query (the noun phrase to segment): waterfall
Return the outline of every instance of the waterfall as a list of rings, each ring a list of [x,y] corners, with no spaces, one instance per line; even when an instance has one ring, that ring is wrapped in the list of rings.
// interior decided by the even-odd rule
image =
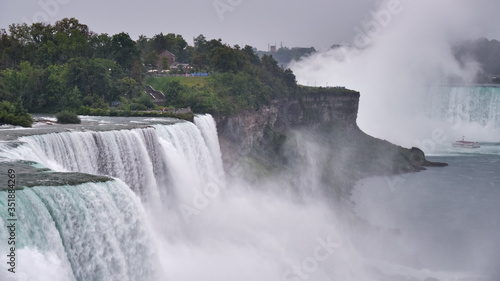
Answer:
[[[500,143],[500,87],[472,85],[470,86],[416,86],[391,95],[383,95],[377,96],[377,101],[384,104],[385,110],[375,108],[375,104],[365,104],[368,110],[361,107],[360,113],[369,114],[370,118],[359,118],[360,128],[371,135],[388,140],[396,144],[406,147],[417,146],[427,154],[435,154],[439,155],[453,153],[450,149],[452,143],[465,137],[465,140],[486,143]],[[488,154],[492,151],[496,154],[500,153],[497,148],[490,148]]]
[[[75,186],[38,186],[16,191],[17,228],[16,241],[18,266],[15,280],[149,280],[155,278],[156,271],[154,242],[149,224],[139,198],[120,180],[98,183],[87,183]],[[0,207],[4,210],[7,204],[6,192],[0,192]],[[2,262],[0,280],[9,280],[9,274]],[[7,212],[0,212],[1,225],[6,225]],[[3,226],[0,235],[2,241],[6,241],[6,230]],[[1,243],[2,254],[6,252],[6,243]]]
[[[431,97],[428,101],[428,106],[429,110],[427,112],[430,118],[445,120],[457,126],[468,124],[476,124],[482,127],[488,127],[495,130],[500,130],[500,87],[438,87],[431,89],[430,93]]]
[[[157,180],[164,170],[162,159],[157,157],[159,148],[154,128],[98,132],[67,132],[21,137],[19,140],[27,144],[19,147],[14,151],[10,152],[15,158],[34,161],[42,164],[47,167],[57,171],[68,171],[111,176],[119,178],[126,182],[135,192],[145,199],[158,198]]]
[[[298,138],[298,145],[304,148],[300,156],[302,162],[287,173],[292,178],[285,181],[271,178],[256,185],[240,179],[225,180],[215,122],[209,114],[195,117],[195,122],[179,122],[171,125],[153,124],[148,127],[129,130],[66,132],[21,137],[14,143],[0,145],[0,164],[11,165],[21,160],[35,161],[35,168],[46,167],[59,172],[76,172],[111,176],[116,179],[102,183],[90,182],[73,186],[37,186],[18,191],[20,228],[19,233],[19,260],[27,265],[19,265],[21,280],[199,280],[332,280],[371,280],[364,266],[378,261],[364,260],[354,249],[351,236],[328,199],[318,193],[318,176],[328,155],[326,147],[314,142],[314,138]],[[284,191],[283,184],[295,181],[296,189]],[[0,207],[5,208],[6,192],[1,191]],[[0,240],[5,241],[7,234],[5,229],[0,229]],[[291,196],[287,193],[297,191],[297,195]],[[7,216],[2,212],[2,224]]]
[[[482,143],[481,149],[474,150],[474,152],[499,154],[500,151],[495,143],[500,142],[500,87],[481,87],[477,86],[465,87],[430,87],[427,92],[424,104],[422,104],[421,115],[412,117],[415,124],[412,128],[413,140],[411,145],[420,147],[428,154],[445,154],[456,153],[457,151],[451,148],[451,143],[464,138],[469,141],[477,141]]]
[[[17,239],[23,243],[19,247],[20,260],[35,260],[38,267],[44,263],[58,272],[52,277],[47,271],[44,277],[26,267],[21,268],[21,281],[36,278],[55,280],[153,280],[154,266],[157,260],[153,255],[149,224],[153,223],[161,232],[175,227],[176,210],[193,202],[208,183],[225,184],[215,123],[210,115],[196,116],[196,125],[190,122],[182,122],[170,125],[157,125],[129,130],[66,132],[21,137],[14,143],[4,143],[0,145],[0,158],[8,161],[29,160],[59,172],[75,172],[111,176],[119,179],[103,183],[88,183],[76,186],[50,186],[27,188],[17,192],[19,215],[19,221],[24,222]],[[7,196],[1,196],[0,206],[5,209]],[[6,230],[1,228],[0,237],[7,237]],[[152,210],[146,219],[144,208]],[[162,208],[153,209],[151,205],[158,206],[164,204]],[[135,197],[134,192],[142,198]]]
[[[36,260],[38,267],[45,265],[55,270],[57,276],[49,276],[48,270],[42,272],[51,280],[171,280],[280,280],[293,280],[293,270],[315,249],[321,246],[321,263],[330,268],[350,250],[338,248],[336,243],[341,241],[339,227],[334,223],[337,219],[325,203],[304,198],[297,204],[281,194],[275,183],[270,182],[258,189],[238,181],[226,185],[215,123],[210,114],[195,117],[195,122],[181,122],[170,125],[156,124],[146,128],[101,132],[67,132],[21,137],[15,145],[0,145],[0,156],[11,161],[30,160],[57,171],[72,171],[108,175],[122,179],[103,183],[89,183],[77,186],[35,187],[19,191],[20,198],[32,197],[37,203],[27,203],[18,207],[24,211],[22,221],[29,222],[31,239],[24,240],[27,234],[18,238],[25,243],[19,248],[20,260]],[[357,270],[357,263],[334,270],[339,274],[346,275]],[[312,280],[327,280],[325,271],[308,271],[306,275],[317,274]],[[161,209],[149,209],[153,198],[161,202]],[[23,267],[22,273],[28,281],[35,273]],[[151,236],[139,234],[151,231],[158,242],[150,242]],[[152,252],[151,247],[158,250],[158,258]],[[154,270],[158,262],[162,271]],[[147,278],[160,273],[160,278]],[[33,209],[28,206],[38,206],[42,210]],[[134,264],[138,271],[130,271]],[[6,237],[7,233],[1,232],[0,237]],[[132,192],[141,197],[141,202]]]
[[[161,193],[172,187],[172,181],[180,183],[184,180],[189,180],[190,184],[199,187],[208,181],[222,182],[224,174],[215,123],[210,115],[195,117],[196,125],[190,122],[182,122],[171,125],[153,125],[152,127],[129,130],[119,130],[99,132],[92,131],[82,132],[67,132],[21,137],[19,141],[26,143],[4,153],[9,158],[35,161],[56,171],[68,171],[111,176],[119,178],[129,185],[132,189],[144,199],[159,198]]]
[[[169,202],[170,207],[175,209],[180,212],[184,221],[189,221],[190,214],[186,216],[186,210],[191,209],[198,213],[200,209],[204,209],[211,200],[216,198],[225,186],[224,173],[222,165],[221,156],[215,123],[210,115],[195,117],[195,124],[188,122],[179,123],[171,126],[159,125],[154,125],[156,130],[165,161],[168,168],[168,175],[170,190],[170,196],[163,199]],[[176,217],[172,219],[178,219],[181,217]]]
[[[201,132],[203,137],[206,142],[207,148],[208,148],[212,158],[219,177],[222,177],[223,169],[221,154],[215,122],[213,118],[208,115],[202,116],[195,116],[194,121],[195,124]]]

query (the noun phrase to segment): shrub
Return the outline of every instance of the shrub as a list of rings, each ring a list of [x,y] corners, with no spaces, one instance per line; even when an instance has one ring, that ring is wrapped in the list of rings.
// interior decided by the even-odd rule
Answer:
[[[57,122],[63,124],[80,124],[81,122],[81,121],[77,114],[75,113],[64,110],[56,114]]]
[[[147,107],[145,105],[137,103],[131,103],[130,105],[130,109],[132,110],[136,110],[143,111],[147,110]]]
[[[154,103],[153,103],[152,99],[147,93],[143,92],[140,96],[134,99],[133,98],[133,103],[144,105],[145,108],[152,108],[154,107]]]
[[[117,109],[115,108],[111,108],[109,112],[109,116],[119,116],[119,113]]]
[[[13,104],[7,101],[2,101],[0,104],[0,124],[8,124],[26,127],[30,127],[33,121],[31,117],[23,107],[21,101],[18,101]]]

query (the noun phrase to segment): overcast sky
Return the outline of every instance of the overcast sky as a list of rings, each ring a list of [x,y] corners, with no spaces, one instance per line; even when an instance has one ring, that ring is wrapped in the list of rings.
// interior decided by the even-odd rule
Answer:
[[[66,17],[75,17],[98,33],[107,33],[111,35],[121,32],[127,32],[134,39],[143,34],[149,37],[161,32],[181,34],[189,44],[193,43],[192,38],[202,34],[209,39],[220,38],[226,43],[243,45],[248,44],[265,51],[270,44],[289,46],[314,47],[324,49],[336,43],[352,43],[356,33],[355,28],[363,28],[362,23],[373,19],[372,13],[381,1],[373,0],[221,0],[101,0],[80,1],[76,0],[0,0],[0,28],[6,28],[13,23],[40,21],[48,21],[52,23]],[[392,0],[400,3],[403,9],[410,5],[412,0]],[[485,30],[484,36],[495,37],[490,32]],[[497,15],[499,11],[493,8],[489,10]],[[472,3],[485,2],[480,0]],[[421,16],[425,19],[425,13]],[[492,3],[497,1],[486,1]]]
[[[376,0],[339,0],[335,1],[317,0],[149,0],[142,1],[118,0],[89,0],[85,1],[69,0],[0,0],[0,27],[4,28],[13,23],[40,21],[48,20],[52,23],[66,17],[75,17],[98,33],[116,34],[123,31],[129,33],[135,40],[141,33],[149,37],[161,32],[181,34],[191,45],[193,36],[204,35],[209,39],[218,38],[229,44],[251,45],[260,49],[267,49],[268,43],[287,46],[320,47],[328,47],[335,43],[345,42],[352,39],[355,27],[374,7]]]

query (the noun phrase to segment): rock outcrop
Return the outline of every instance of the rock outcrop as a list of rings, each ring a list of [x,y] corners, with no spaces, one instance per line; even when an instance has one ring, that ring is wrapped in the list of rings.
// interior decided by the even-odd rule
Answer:
[[[274,100],[270,105],[264,106],[256,111],[245,111],[233,116],[215,116],[220,141],[223,152],[223,160],[230,165],[239,157],[245,155],[258,146],[261,146],[267,129],[275,133],[286,135],[291,130],[305,128],[316,129],[330,123],[343,123],[346,127],[354,130],[357,129],[356,119],[358,110],[359,96],[359,92],[342,90],[338,93],[334,91],[330,93],[313,93],[306,96],[287,100]]]
[[[230,175],[234,166],[241,164],[242,159],[251,164],[245,166],[245,172],[254,169],[257,174],[252,178],[259,179],[266,175],[266,171],[272,170],[268,174],[285,170],[298,159],[293,159],[294,152],[290,153],[290,145],[285,145],[295,131],[309,136],[313,136],[314,142],[323,149],[328,165],[322,172],[326,175],[321,175],[323,184],[340,196],[347,196],[354,182],[363,177],[375,175],[385,175],[424,170],[424,166],[432,166],[437,164],[427,161],[422,151],[417,148],[407,149],[367,135],[358,128],[356,122],[360,93],[343,89],[323,90],[300,97],[283,100],[275,100],[270,105],[264,106],[255,111],[245,111],[233,116],[215,116],[225,169]]]

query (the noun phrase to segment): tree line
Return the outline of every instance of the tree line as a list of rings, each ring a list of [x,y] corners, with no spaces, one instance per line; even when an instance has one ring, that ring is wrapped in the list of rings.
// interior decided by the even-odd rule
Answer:
[[[298,61],[305,57],[316,52],[314,47],[303,48],[305,47],[295,47],[291,48],[285,47],[281,47],[274,52],[269,51],[265,52],[263,51],[259,51],[256,53],[260,56],[266,55],[271,56],[276,59],[279,65],[287,65],[294,61]]]
[[[144,91],[146,73],[150,70],[158,67],[158,55],[166,49],[175,55],[177,61],[191,65],[191,71],[211,73],[212,84],[224,87],[224,101],[239,105],[222,105],[234,108],[253,108],[267,103],[276,96],[286,96],[296,93],[297,84],[291,69],[283,70],[272,57],[265,55],[261,58],[256,54],[256,50],[250,46],[230,46],[217,39],[208,40],[202,34],[195,39],[192,47],[180,35],[159,33],[151,38],[142,35],[135,41],[125,32],[112,35],[95,33],[86,25],[73,18],[66,18],[54,23],[12,24],[7,29],[0,29],[0,100],[22,108],[32,113],[53,113],[66,110],[84,114],[96,109],[103,111],[109,110],[110,104],[118,101],[122,109],[127,110],[153,106]],[[195,96],[188,100],[168,98],[162,106],[190,106],[194,105],[193,111],[206,109],[206,93],[200,92],[200,97]],[[215,111],[220,110],[211,105],[210,110]]]

